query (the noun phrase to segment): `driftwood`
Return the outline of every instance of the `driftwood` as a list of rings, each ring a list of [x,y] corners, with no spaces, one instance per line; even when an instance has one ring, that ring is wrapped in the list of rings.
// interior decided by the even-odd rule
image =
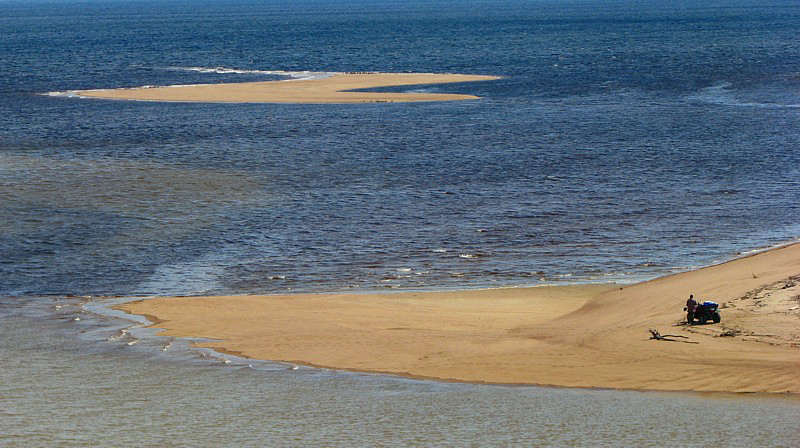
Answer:
[[[740,335],[742,331],[731,329],[729,329],[717,335],[717,337],[735,337]]]
[[[688,336],[676,335],[661,335],[657,329],[648,329],[651,334],[650,340],[651,339],[674,342],[681,342],[694,344],[698,344],[698,342],[690,341],[680,341],[673,339],[669,338],[681,338],[688,339]]]

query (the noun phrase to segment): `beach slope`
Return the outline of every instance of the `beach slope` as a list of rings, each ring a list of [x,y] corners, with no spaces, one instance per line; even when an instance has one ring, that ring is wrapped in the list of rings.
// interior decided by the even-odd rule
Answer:
[[[77,91],[71,92],[83,97],[155,101],[188,102],[279,103],[347,103],[444,101],[477,99],[477,96],[445,93],[409,93],[357,92],[352,90],[372,89],[382,87],[421,85],[484,81],[499,79],[495,76],[448,74],[397,73],[338,73],[326,78],[254,82],[133,88]]]
[[[242,356],[356,371],[393,373],[412,377],[475,382],[659,390],[800,393],[800,245],[792,245],[717,265],[625,287],[614,285],[593,285],[431,293],[256,296],[163,298],[132,302],[121,306],[126,312],[150,316],[164,335],[215,339],[199,345]],[[686,326],[682,309],[688,295],[721,303],[722,324]],[[649,328],[680,336],[673,341],[650,340]]]

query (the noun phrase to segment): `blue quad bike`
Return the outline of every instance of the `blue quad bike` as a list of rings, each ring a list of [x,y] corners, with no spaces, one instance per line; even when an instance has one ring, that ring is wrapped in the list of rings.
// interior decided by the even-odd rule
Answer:
[[[692,324],[695,319],[700,325],[706,324],[708,320],[712,320],[714,323],[718,323],[722,320],[718,309],[719,305],[715,302],[705,301],[695,307],[694,320],[688,323]]]

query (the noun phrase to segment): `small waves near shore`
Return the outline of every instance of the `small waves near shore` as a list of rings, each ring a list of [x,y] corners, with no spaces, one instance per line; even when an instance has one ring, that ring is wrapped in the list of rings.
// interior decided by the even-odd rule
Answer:
[[[368,375],[243,359],[149,336],[133,330],[140,343],[119,332],[133,323],[95,313],[96,306],[81,307],[82,300],[38,299],[19,306],[13,316],[1,315],[0,355],[6,362],[0,373],[0,393],[4,397],[0,409],[0,443],[8,446],[97,444],[102,445],[215,445],[224,436],[225,443],[242,446],[325,444],[362,445],[376,440],[410,446],[424,439],[428,444],[457,444],[563,445],[586,439],[585,445],[645,444],[657,438],[660,442],[679,445],[689,439],[699,444],[795,446],[798,434],[788,430],[800,417],[800,406],[795,400],[753,395],[646,393],[628,391],[489,386],[412,380],[382,375]],[[737,428],[719,432],[696,432],[696,425]],[[673,416],[670,425],[653,423],[666,413]],[[62,306],[56,313],[43,307]],[[599,421],[597,415],[614,417]]]
[[[117,316],[98,316],[95,307],[124,298],[446,291],[615,283],[620,287],[729,260],[742,253],[796,241],[800,234],[800,146],[797,139],[800,80],[800,7],[790,0],[740,2],[724,8],[702,2],[616,4],[540,1],[322,1],[300,7],[290,0],[234,2],[31,2],[15,0],[0,2],[0,238],[0,445],[378,445],[646,445],[654,442],[675,445],[797,446],[797,404],[792,399],[451,384],[248,361],[227,354],[189,347]],[[330,104],[104,101],[45,93],[275,81],[299,86],[323,82],[338,74],[364,75],[377,73],[482,74],[503,76],[495,81],[378,87],[360,93],[467,95],[467,101]],[[731,303],[731,333],[744,340],[775,325],[772,312],[793,311],[788,301],[760,306],[780,282]],[[542,336],[533,328],[522,328],[523,339]],[[724,430],[697,434],[697,426]]]

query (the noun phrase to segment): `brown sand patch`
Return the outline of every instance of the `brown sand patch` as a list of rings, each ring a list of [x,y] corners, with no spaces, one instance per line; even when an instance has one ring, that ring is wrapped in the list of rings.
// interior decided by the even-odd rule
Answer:
[[[354,92],[350,90],[395,86],[454,83],[482,81],[499,79],[495,76],[453,74],[381,73],[365,73],[363,74],[335,74],[327,78],[316,79],[178,86],[143,88],[78,91],[73,92],[81,96],[97,98],[157,101],[191,102],[284,103],[346,103],[444,101],[478,99],[472,95],[428,93],[400,93]]]
[[[722,304],[721,311],[727,318],[719,325],[694,326],[688,331],[721,337],[733,337],[775,345],[800,348],[800,276],[795,276],[769,284],[749,292],[741,297]]]
[[[121,308],[131,313],[157,316],[166,336],[211,338],[219,341],[201,345],[261,359],[285,361],[357,371],[385,372],[416,377],[463,381],[632,389],[800,393],[800,349],[793,342],[799,321],[775,294],[775,312],[769,312],[770,333],[786,343],[772,344],[772,336],[759,336],[756,313],[739,304],[758,299],[767,291],[791,289],[775,286],[800,274],[800,245],[793,245],[710,267],[621,288],[617,286],[580,286],[431,293],[160,298],[125,304]],[[714,300],[724,305],[722,325],[737,325],[753,334],[749,337],[717,337],[711,326],[686,328],[682,308],[690,292],[702,300]],[[666,333],[687,335],[694,344],[649,340],[648,328],[656,328]],[[730,312],[734,305],[744,311]]]

